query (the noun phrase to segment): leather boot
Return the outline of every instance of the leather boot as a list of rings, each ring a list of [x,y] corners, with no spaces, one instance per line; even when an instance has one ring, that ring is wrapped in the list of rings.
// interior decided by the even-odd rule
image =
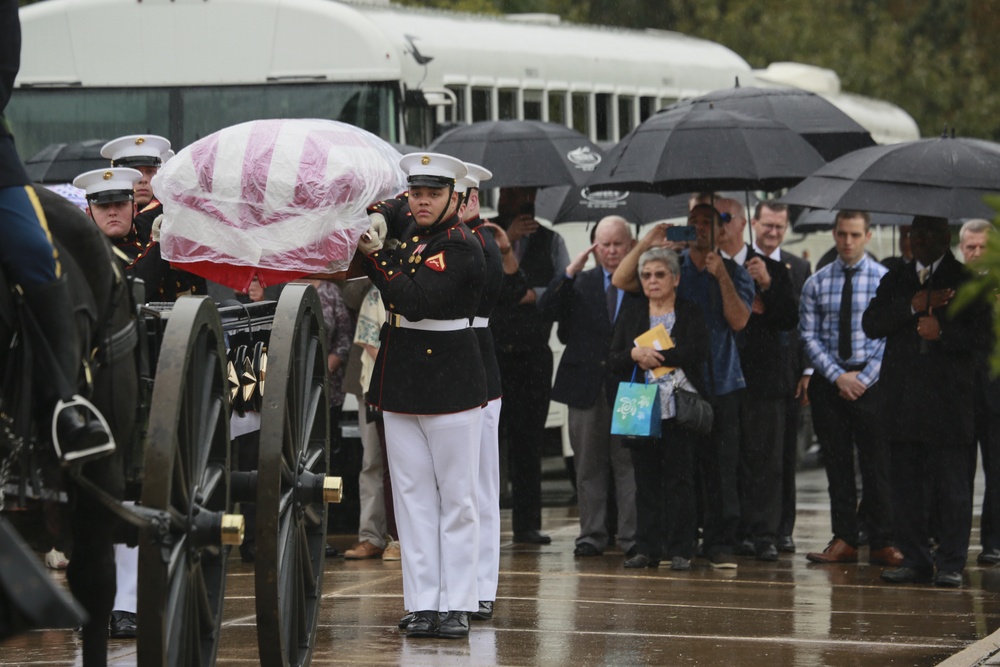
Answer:
[[[37,392],[47,412],[54,409],[56,440],[53,444],[60,459],[65,463],[95,458],[112,453],[115,448],[114,442],[97,410],[88,402],[80,404],[83,398],[75,394],[76,383],[81,365],[81,349],[74,326],[73,309],[65,277],[53,281],[24,289],[24,300],[27,312],[26,330],[33,336]]]

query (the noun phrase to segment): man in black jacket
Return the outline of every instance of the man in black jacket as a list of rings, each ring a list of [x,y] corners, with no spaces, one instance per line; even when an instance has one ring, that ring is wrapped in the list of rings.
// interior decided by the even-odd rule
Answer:
[[[512,523],[514,542],[548,544],[551,538],[541,531],[541,458],[552,383],[553,358],[549,343],[552,321],[539,310],[537,304],[549,284],[569,263],[568,253],[561,235],[537,223],[534,217],[535,188],[501,188],[495,222],[506,231],[529,289],[518,304],[498,305],[490,319],[490,327],[494,335],[504,398],[500,417],[501,451],[506,448],[512,496]]]
[[[552,399],[567,404],[570,440],[574,455],[580,522],[574,553],[577,557],[600,556],[610,541],[607,522],[608,498],[613,475],[617,512],[617,533],[619,546],[627,554],[634,544],[636,523],[635,482],[630,453],[610,437],[611,407],[605,388],[608,374],[607,363],[614,323],[623,303],[638,299],[637,295],[617,289],[611,282],[611,275],[634,243],[626,219],[610,215],[597,224],[593,244],[578,255],[566,268],[565,272],[553,279],[538,305],[542,315],[556,319],[560,339],[565,346],[552,390]],[[592,253],[598,263],[593,269],[583,270]]]
[[[760,255],[743,241],[747,221],[742,204],[733,199],[720,199],[715,206],[728,222],[722,226],[718,241],[720,253],[746,269],[754,281],[755,292],[749,321],[741,333],[740,360],[747,386],[740,407],[740,498],[741,520],[738,536],[737,553],[766,561],[777,560],[776,538],[781,508],[782,453],[784,442],[785,402],[790,390],[787,374],[788,356],[790,352],[788,332],[796,327],[798,322],[797,306],[788,272],[781,263]]]
[[[989,305],[979,300],[956,313],[947,307],[958,288],[971,276],[952,254],[947,220],[916,216],[911,231],[911,245],[915,261],[891,271],[882,280],[862,319],[866,336],[886,338],[881,377],[887,400],[886,413],[892,458],[891,475],[897,543],[904,556],[901,567],[881,573],[884,580],[891,583],[909,583],[932,580],[937,586],[960,587],[968,550],[972,515],[969,464],[973,442],[973,398],[976,361],[987,345],[991,322]],[[936,528],[938,547],[932,555],[929,544],[931,522]]]

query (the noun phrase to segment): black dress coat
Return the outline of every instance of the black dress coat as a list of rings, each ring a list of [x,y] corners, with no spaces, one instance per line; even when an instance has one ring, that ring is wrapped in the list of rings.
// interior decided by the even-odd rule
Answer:
[[[676,321],[671,336],[676,346],[661,353],[664,357],[663,366],[680,367],[702,397],[711,400],[704,383],[705,371],[709,353],[709,333],[700,306],[677,296],[675,304]],[[621,308],[615,325],[608,365],[609,369],[608,385],[606,391],[609,402],[613,404],[619,382],[629,382],[636,364],[631,357],[631,350],[637,337],[650,329],[649,307],[646,298],[641,296]],[[641,369],[636,378],[641,378]]]
[[[792,391],[787,371],[790,348],[789,333],[798,326],[798,300],[795,296],[788,271],[783,264],[760,254],[749,248],[747,260],[757,257],[762,259],[771,278],[771,284],[765,292],[755,286],[755,302],[747,325],[739,334],[741,364],[748,390],[756,398],[784,398]]]
[[[473,319],[477,313],[486,278],[485,262],[481,242],[455,215],[441,223],[425,228],[412,224],[395,250],[382,249],[368,255],[363,262],[365,272],[379,290],[388,314],[402,316],[411,321]],[[487,401],[487,381],[477,337],[472,328],[449,331],[430,331],[385,325],[382,329],[379,348],[366,401],[376,409],[407,414],[444,414],[458,412],[484,405]]]
[[[613,327],[608,315],[603,268],[598,266],[569,278],[564,273],[553,279],[537,305],[545,318],[556,319],[558,336],[565,345],[552,389],[551,398],[574,408],[587,409],[595,404],[601,387],[606,384],[608,377],[607,361],[612,339]],[[629,303],[643,299],[639,294],[624,292],[620,309],[625,309]]]
[[[948,251],[924,287],[920,285],[915,261],[898,268],[884,276],[872,301],[864,313],[862,322],[865,334],[871,338],[887,338],[879,379],[886,401],[887,432],[891,441],[921,443],[942,446],[967,446],[973,440],[973,396],[976,359],[988,347],[991,309],[986,302],[973,303],[957,314],[948,309],[937,310],[942,336],[939,341],[926,341],[917,334],[917,321],[922,312],[912,313],[911,298],[921,290],[946,288],[957,289],[970,278],[970,273]]]

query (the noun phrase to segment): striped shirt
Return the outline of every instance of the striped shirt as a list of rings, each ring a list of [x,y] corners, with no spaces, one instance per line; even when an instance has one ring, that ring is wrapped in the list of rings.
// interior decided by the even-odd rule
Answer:
[[[857,378],[868,387],[878,381],[885,344],[885,339],[870,339],[865,336],[861,324],[864,311],[874,297],[881,278],[888,270],[865,254],[856,265],[858,272],[853,276],[852,335],[852,354],[850,359],[840,359],[837,352],[838,348],[841,294],[844,284],[844,263],[839,258],[812,275],[804,285],[800,303],[800,334],[810,360],[815,369],[832,383],[849,368],[856,369],[863,366]]]

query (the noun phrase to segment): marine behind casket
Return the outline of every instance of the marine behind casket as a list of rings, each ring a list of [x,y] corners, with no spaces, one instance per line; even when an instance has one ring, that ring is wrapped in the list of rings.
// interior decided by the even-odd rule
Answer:
[[[479,526],[477,487],[482,410],[487,398],[486,376],[476,335],[470,325],[476,314],[485,280],[485,262],[481,243],[458,217],[459,198],[455,190],[456,180],[466,175],[466,165],[453,157],[431,153],[404,155],[399,164],[408,177],[411,221],[394,252],[382,248],[375,224],[358,244],[366,273],[381,292],[387,315],[367,397],[368,404],[383,411],[388,455],[401,546],[405,608],[416,613],[406,628],[407,637],[467,637],[470,613],[478,610],[477,577]],[[446,614],[439,622],[438,611]]]

